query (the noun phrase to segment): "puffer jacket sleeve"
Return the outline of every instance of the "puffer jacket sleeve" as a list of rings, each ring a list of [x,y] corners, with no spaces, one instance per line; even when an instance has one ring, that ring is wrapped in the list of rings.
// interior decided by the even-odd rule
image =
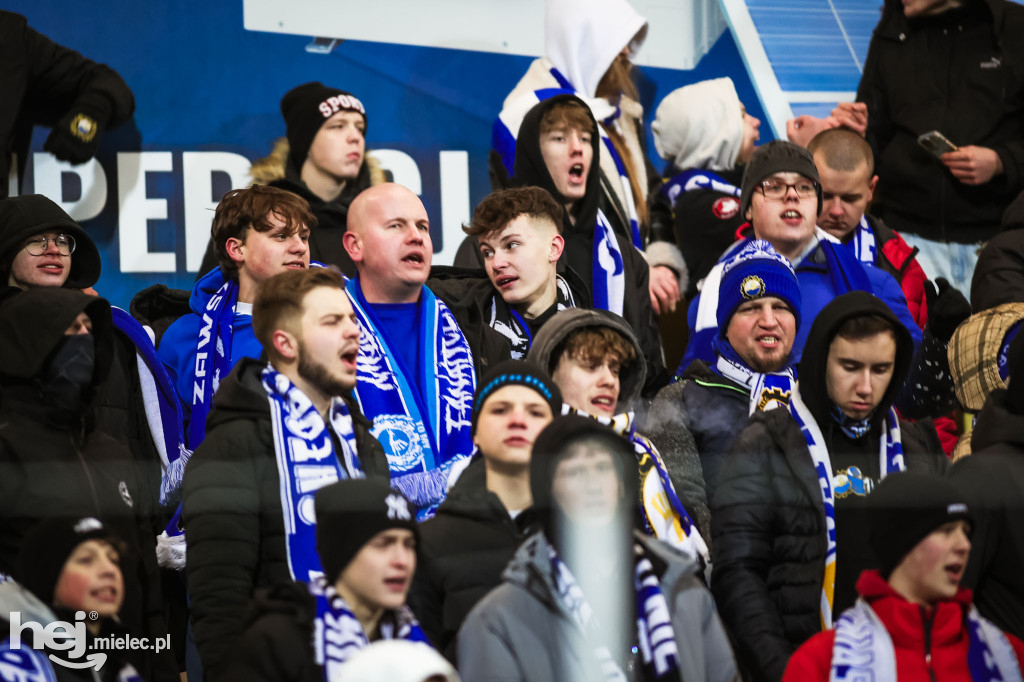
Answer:
[[[712,503],[712,588],[722,619],[733,635],[739,657],[758,680],[779,680],[794,649],[786,638],[783,622],[769,591],[767,580],[773,552],[773,540],[776,534],[776,509],[778,505],[771,482],[770,451],[775,442],[763,423],[754,420],[738,437],[724,465]]]
[[[458,636],[458,670],[464,682],[531,682],[525,675],[526,667],[518,656],[529,653],[515,647],[516,638],[508,629],[509,625],[499,608],[480,608],[488,603],[486,599],[472,610],[460,629]]]
[[[680,580],[672,601],[673,626],[675,630],[677,643],[684,670],[690,673],[682,675],[684,679],[704,680],[708,682],[731,682],[739,679],[734,655],[711,594],[696,576],[690,575]]]
[[[186,567],[191,616],[196,643],[207,680],[214,682],[221,677],[228,654],[236,645],[242,631],[243,621],[253,590],[256,569],[260,558],[262,513],[259,490],[263,474],[257,460],[273,450],[269,434],[253,428],[251,421],[236,421],[211,431],[188,463],[183,480],[183,521],[186,531],[187,552]]]

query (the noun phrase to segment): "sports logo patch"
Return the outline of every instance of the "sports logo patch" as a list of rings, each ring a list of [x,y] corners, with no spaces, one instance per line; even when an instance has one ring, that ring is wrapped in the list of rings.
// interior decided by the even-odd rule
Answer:
[[[734,197],[728,196],[717,199],[712,206],[712,210],[715,216],[722,220],[727,220],[733,218],[739,213],[740,203],[738,199]]]
[[[762,296],[765,292],[765,285],[762,279],[756,275],[748,275],[740,284],[741,293],[744,299],[752,299]]]

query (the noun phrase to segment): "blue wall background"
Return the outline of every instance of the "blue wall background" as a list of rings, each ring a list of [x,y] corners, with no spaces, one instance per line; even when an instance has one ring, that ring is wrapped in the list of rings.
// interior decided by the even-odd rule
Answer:
[[[136,3],[104,1],[72,6],[56,0],[7,0],[5,8],[26,15],[31,26],[58,42],[117,69],[135,93],[137,109],[133,120],[102,138],[97,159],[107,175],[107,199],[101,214],[82,223],[97,242],[105,263],[97,290],[117,305],[126,306],[135,292],[155,282],[188,289],[195,277],[185,267],[182,152],[229,151],[254,160],[267,154],[284,129],[278,106],[281,96],[294,85],[315,79],[354,92],[368,109],[367,148],[403,150],[417,162],[422,179],[422,197],[431,219],[435,253],[445,245],[441,229],[439,151],[458,150],[468,152],[470,209],[489,192],[487,158],[493,121],[503,100],[527,68],[532,58],[355,41],[344,42],[328,55],[309,54],[304,49],[310,38],[244,30],[241,2]],[[175,272],[137,273],[119,271],[117,152],[172,152],[173,170],[146,175],[146,196],[167,200],[168,219],[147,222],[149,250],[175,253]],[[644,105],[649,112],[674,88],[706,78],[731,76],[748,111],[763,119],[763,113],[731,35],[726,31],[693,71],[645,68]],[[82,189],[74,175],[65,174],[64,199],[75,200]],[[228,174],[212,175],[213,197],[231,189]],[[32,149],[39,152],[48,131],[36,129]],[[31,163],[20,192],[33,191]],[[651,145],[652,160],[659,169],[664,166]],[[651,31],[672,30],[665,26],[651,26]],[[448,232],[448,238],[461,239],[461,234]]]

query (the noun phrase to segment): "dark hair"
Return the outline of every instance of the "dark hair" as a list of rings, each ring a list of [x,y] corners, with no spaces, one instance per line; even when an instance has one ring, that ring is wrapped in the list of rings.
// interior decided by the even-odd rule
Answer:
[[[869,143],[861,136],[852,130],[844,128],[834,128],[820,132],[808,143],[807,148],[812,155],[820,153],[826,165],[833,170],[847,172],[854,171],[863,163],[867,164],[869,178],[874,172],[874,156]]]
[[[601,326],[591,326],[581,328],[567,335],[553,350],[549,358],[548,372],[553,374],[563,357],[595,361],[601,360],[609,354],[618,355],[623,367],[628,367],[636,357],[636,350],[630,341],[616,330]]]
[[[309,269],[288,271],[275,275],[260,284],[253,304],[252,321],[255,336],[272,360],[280,357],[273,346],[272,338],[274,331],[290,326],[303,312],[302,300],[312,290],[319,287],[345,289],[345,283],[341,274],[335,269],[315,267]]]
[[[463,228],[469,236],[479,236],[502,230],[511,222],[522,215],[550,221],[559,234],[562,230],[564,210],[547,191],[538,187],[521,187],[495,191],[488,195],[476,208],[470,225]]]
[[[880,315],[870,314],[847,319],[837,330],[835,336],[852,341],[858,341],[883,332],[891,332],[895,339],[895,330],[890,321]]]
[[[254,185],[244,189],[233,190],[224,195],[217,207],[211,230],[219,264],[226,279],[237,279],[238,265],[227,253],[226,242],[233,237],[244,241],[248,228],[264,233],[274,229],[269,220],[270,213],[283,220],[290,236],[304,228],[308,230],[315,227],[317,220],[310,210],[308,202],[297,194],[269,186]]]

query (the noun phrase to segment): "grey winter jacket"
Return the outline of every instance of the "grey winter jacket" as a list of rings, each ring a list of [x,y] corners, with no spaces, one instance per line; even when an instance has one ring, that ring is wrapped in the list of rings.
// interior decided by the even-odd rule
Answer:
[[[546,537],[541,531],[524,542],[505,571],[503,584],[491,592],[471,611],[459,633],[458,648],[459,670],[464,682],[576,682],[605,679],[590,644],[558,598]],[[662,542],[634,532],[634,537],[655,565],[664,567],[659,576],[662,590],[667,602],[679,652],[680,678],[688,682],[703,680],[721,682],[738,679],[734,657],[710,593],[698,577],[699,567],[695,561]]]

